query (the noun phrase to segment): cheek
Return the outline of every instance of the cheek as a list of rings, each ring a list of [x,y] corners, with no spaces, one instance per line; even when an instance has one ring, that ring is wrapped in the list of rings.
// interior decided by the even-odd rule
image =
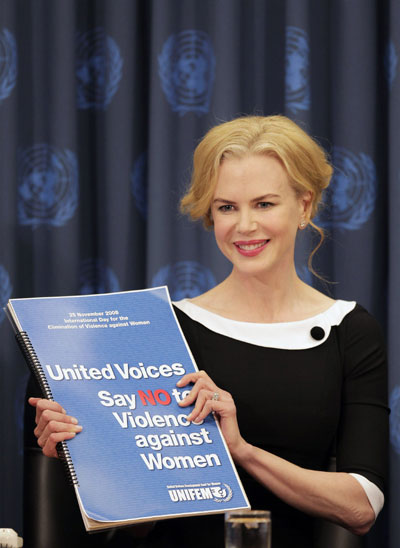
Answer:
[[[268,215],[265,215],[261,220],[259,224],[272,234],[276,234],[280,233],[288,227],[288,215],[282,213],[282,211],[275,210],[271,210]]]
[[[231,230],[231,225],[233,224],[224,219],[218,219],[217,222],[214,222],[214,232],[215,238],[217,241],[221,241],[227,238],[228,237]]]

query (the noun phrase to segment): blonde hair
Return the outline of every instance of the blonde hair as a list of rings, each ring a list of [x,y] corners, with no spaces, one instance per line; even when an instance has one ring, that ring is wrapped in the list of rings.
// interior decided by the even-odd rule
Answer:
[[[193,170],[190,187],[181,200],[180,209],[194,220],[202,219],[204,226],[209,229],[212,225],[211,205],[217,183],[219,168],[223,160],[231,156],[238,157],[255,154],[260,155],[272,155],[280,160],[287,171],[291,185],[299,196],[308,191],[312,192],[312,198],[309,224],[319,233],[320,241],[310,254],[309,267],[314,274],[311,264],[313,256],[322,244],[324,237],[324,231],[312,222],[320,205],[323,191],[329,184],[333,171],[326,154],[322,147],[294,122],[283,115],[266,116],[257,116],[241,117],[214,127],[208,131],[195,149],[193,160]]]

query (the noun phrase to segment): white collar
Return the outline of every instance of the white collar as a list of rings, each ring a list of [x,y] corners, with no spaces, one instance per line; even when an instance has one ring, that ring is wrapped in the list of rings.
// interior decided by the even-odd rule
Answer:
[[[332,326],[339,325],[345,316],[356,307],[356,301],[337,300],[332,306],[322,313],[300,321],[273,323],[259,323],[245,322],[229,319],[209,311],[187,300],[187,298],[173,303],[176,307],[192,319],[200,323],[209,329],[219,334],[247,343],[265,347],[291,350],[312,348],[321,344],[328,338]],[[311,330],[315,327],[323,328],[324,333],[322,340],[316,340],[311,334]]]

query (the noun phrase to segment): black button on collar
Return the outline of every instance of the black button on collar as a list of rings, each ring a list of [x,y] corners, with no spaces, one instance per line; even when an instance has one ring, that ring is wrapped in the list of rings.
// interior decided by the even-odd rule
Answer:
[[[323,339],[325,335],[325,333],[324,329],[319,326],[316,326],[311,329],[310,333],[313,338],[318,341]]]

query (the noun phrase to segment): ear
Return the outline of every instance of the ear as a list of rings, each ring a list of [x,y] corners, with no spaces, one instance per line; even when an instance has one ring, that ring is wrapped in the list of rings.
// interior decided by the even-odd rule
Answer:
[[[305,219],[309,220],[310,218],[313,200],[313,192],[311,191],[305,191],[299,198],[300,215]]]

